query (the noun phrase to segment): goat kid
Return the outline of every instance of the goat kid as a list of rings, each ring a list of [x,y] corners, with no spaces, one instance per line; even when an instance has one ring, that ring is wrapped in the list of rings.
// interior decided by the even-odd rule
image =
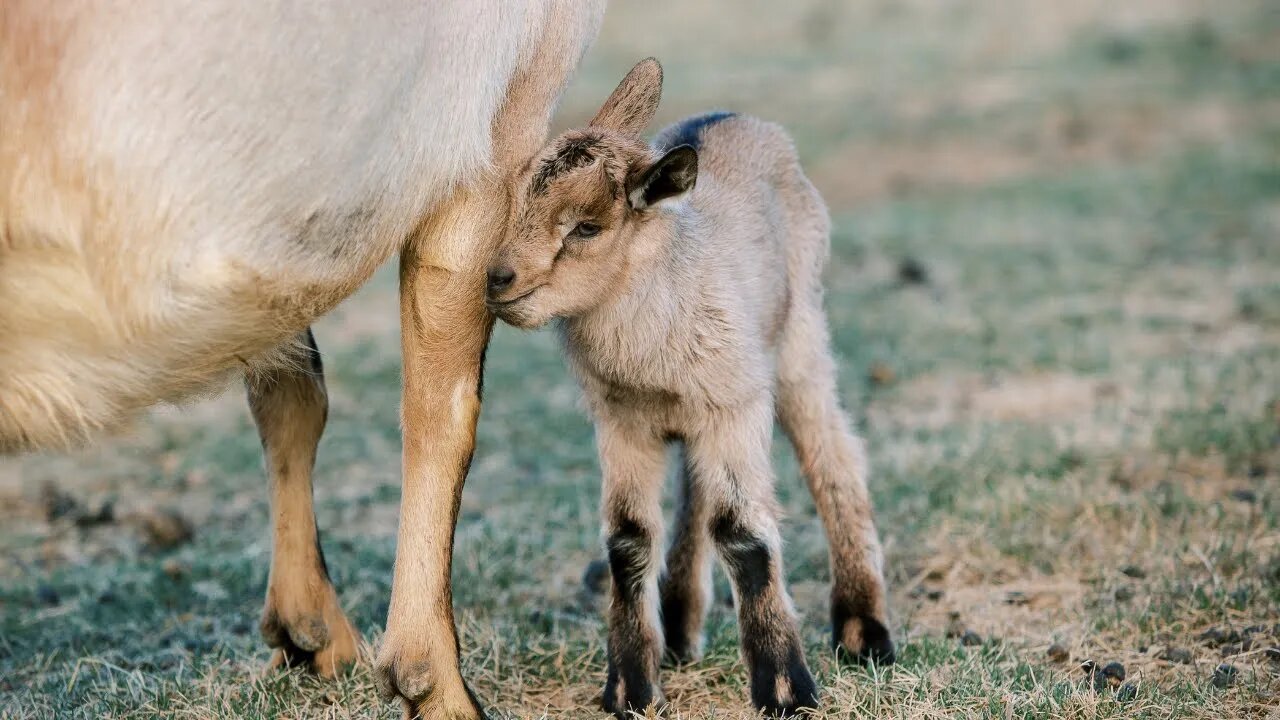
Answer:
[[[806,663],[792,604],[785,587],[769,448],[775,412],[795,447],[829,539],[833,582],[831,609],[835,648],[852,659],[892,663],[881,555],[867,491],[865,451],[840,406],[819,277],[829,250],[829,220],[823,201],[803,173],[789,137],[775,124],[724,112],[688,118],[664,130],[650,146],[640,137],[660,103],[661,65],[649,58],[633,68],[585,129],[571,130],[552,140],[512,178],[507,232],[488,271],[487,303],[499,318],[517,327],[534,328],[555,319],[593,415],[604,480],[604,527],[613,584],[604,708],[619,715],[663,702],[658,672],[664,649],[677,662],[699,658],[710,595],[711,550],[714,546],[732,579],[753,705],[782,716],[817,703],[817,688]],[[661,502],[668,442],[683,445],[682,496],[663,574]]]

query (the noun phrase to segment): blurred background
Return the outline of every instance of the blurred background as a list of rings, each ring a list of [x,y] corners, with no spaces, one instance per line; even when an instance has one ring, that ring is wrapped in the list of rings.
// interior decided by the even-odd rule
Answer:
[[[779,435],[774,454],[785,517],[787,571],[829,717],[1272,717],[1280,695],[1280,385],[1280,5],[1272,0],[935,0],[615,2],[557,115],[557,129],[585,122],[634,61],[653,54],[667,70],[659,125],[710,107],[749,112],[786,125],[835,220],[827,302],[842,365],[842,397],[867,439],[901,661],[893,670],[841,668],[828,653],[826,544],[788,447]],[[128,434],[87,452],[0,459],[0,717],[394,717],[396,709],[379,701],[366,668],[333,685],[296,673],[258,675],[268,653],[256,633],[269,559],[269,518],[259,445],[238,387],[218,399],[157,411]],[[498,327],[489,353],[479,445],[459,523],[454,589],[467,675],[498,717],[590,717],[604,674],[602,596],[581,576],[598,553],[598,469],[590,431],[552,335]],[[315,494],[328,564],[344,605],[368,642],[376,643],[386,618],[399,496],[399,361],[395,269],[391,266],[314,329],[326,362],[331,411],[317,466]],[[731,608],[721,600],[710,617],[708,659],[664,677],[681,717],[746,717],[747,696]],[[1093,677],[1079,668],[1083,661],[1124,666]]]

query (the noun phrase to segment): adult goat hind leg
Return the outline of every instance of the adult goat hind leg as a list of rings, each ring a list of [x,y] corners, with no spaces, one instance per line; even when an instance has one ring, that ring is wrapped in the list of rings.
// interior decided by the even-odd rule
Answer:
[[[246,378],[249,405],[262,442],[271,490],[273,530],[272,557],[261,627],[263,638],[275,649],[269,667],[302,665],[320,676],[332,677],[357,659],[359,637],[342,610],[328,574],[314,515],[312,488],[312,472],[318,443],[327,419],[327,399],[320,356],[310,329],[296,338],[304,354],[297,366],[286,366]]]
[[[836,369],[820,297],[815,294],[794,305],[784,336],[779,359],[778,416],[798,455],[802,470],[828,536],[832,574],[831,609],[834,648],[841,656],[859,662],[893,663],[896,654],[889,632],[882,554],[866,484],[867,464],[862,440],[853,433],[848,417],[841,408],[836,385]]]
[[[699,491],[687,455],[687,451],[682,445],[680,476],[678,480],[680,493],[672,542],[668,550],[665,570],[660,582],[661,612],[667,659],[677,664],[695,661],[702,657],[704,646],[703,628],[711,600],[712,584],[711,574],[712,546],[708,532],[705,499]]]

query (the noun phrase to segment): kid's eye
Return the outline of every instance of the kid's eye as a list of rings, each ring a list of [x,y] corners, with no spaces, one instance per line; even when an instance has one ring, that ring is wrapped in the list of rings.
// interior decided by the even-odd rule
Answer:
[[[588,238],[596,236],[600,232],[601,228],[596,224],[588,222],[581,222],[574,227],[569,234],[574,237],[583,238]]]

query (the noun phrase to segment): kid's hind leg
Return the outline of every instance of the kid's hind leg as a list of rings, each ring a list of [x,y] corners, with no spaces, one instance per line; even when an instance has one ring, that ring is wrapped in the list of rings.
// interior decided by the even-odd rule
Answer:
[[[666,570],[660,582],[661,612],[667,658],[677,663],[696,661],[702,657],[704,646],[703,626],[711,600],[711,543],[707,528],[706,503],[695,483],[686,448],[682,447],[680,476],[678,480],[680,494],[673,539],[667,553]]]
[[[784,333],[779,357],[778,416],[794,447],[828,538],[832,571],[831,614],[834,646],[838,654],[859,662],[893,663],[896,655],[889,631],[882,555],[866,484],[867,464],[863,443],[852,431],[850,422],[840,405],[836,383],[836,368],[820,297],[811,297],[795,306]]]

